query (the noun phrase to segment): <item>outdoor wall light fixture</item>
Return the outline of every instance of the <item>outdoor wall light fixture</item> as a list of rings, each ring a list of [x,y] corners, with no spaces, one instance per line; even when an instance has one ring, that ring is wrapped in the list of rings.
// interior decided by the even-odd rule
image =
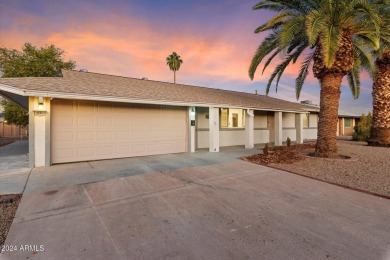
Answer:
[[[35,107],[34,111],[34,115],[38,116],[42,116],[46,114],[44,102],[44,98],[42,97],[38,97],[37,107]]]
[[[38,97],[38,108],[41,112],[44,108],[44,101],[43,97]]]

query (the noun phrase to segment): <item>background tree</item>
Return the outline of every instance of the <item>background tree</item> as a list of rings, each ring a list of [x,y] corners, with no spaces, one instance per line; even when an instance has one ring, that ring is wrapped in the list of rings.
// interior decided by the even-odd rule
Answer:
[[[64,56],[64,51],[52,45],[40,48],[35,47],[29,43],[25,43],[20,51],[14,49],[0,48],[0,67],[3,73],[2,78],[19,77],[56,77],[61,71],[61,69],[75,69],[76,64],[73,60],[64,61],[63,54]],[[4,107],[5,120],[7,120],[9,124],[13,124],[25,127],[28,123],[28,119],[27,112],[17,105],[10,101],[3,100],[1,103]]]
[[[28,116],[27,112],[23,109],[22,109],[17,105],[14,102],[3,99],[0,103],[4,108],[4,120],[9,124],[13,124],[18,126],[25,127],[28,125]]]
[[[14,49],[0,48],[0,67],[3,73],[2,77],[6,78],[13,77],[53,77],[58,76],[62,69],[75,69],[76,64],[73,60],[64,61],[64,51],[52,45],[44,47],[38,48],[29,43],[25,43],[20,51]]]
[[[259,65],[266,56],[270,55],[264,66],[264,70],[279,53],[283,56],[282,62],[276,67],[267,84],[267,94],[274,79],[276,78],[276,87],[286,67],[291,63],[295,63],[300,56],[306,55],[302,63],[296,82],[296,95],[298,100],[304,81],[312,64],[314,76],[319,79],[321,87],[320,102],[320,111],[315,155],[323,157],[338,157],[337,150],[336,134],[341,82],[342,78],[347,74],[354,93],[357,97],[359,82],[356,76],[359,72],[362,57],[372,61],[369,50],[378,48],[380,26],[381,20],[377,10],[370,5],[370,1],[360,0],[340,0],[336,1],[328,0],[317,1],[281,0],[263,0],[252,8],[256,10],[263,9],[279,12],[271,20],[256,29],[256,33],[271,30],[270,34],[259,46],[252,60],[249,70],[249,75],[252,80]],[[355,48],[353,40],[360,36],[369,40],[361,41],[360,48]]]
[[[171,70],[174,72],[174,83],[176,83],[176,71],[178,71],[179,70],[181,65],[184,62],[180,59],[182,58],[175,52],[171,53],[166,59],[166,62],[170,69]]]

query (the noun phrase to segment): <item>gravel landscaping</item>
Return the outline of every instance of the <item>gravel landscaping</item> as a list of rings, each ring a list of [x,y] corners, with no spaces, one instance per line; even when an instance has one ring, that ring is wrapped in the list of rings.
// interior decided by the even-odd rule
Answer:
[[[386,147],[370,147],[364,142],[342,141],[338,141],[339,154],[350,157],[351,159],[342,160],[324,159],[304,156],[315,150],[309,146],[314,147],[314,143],[310,144],[305,144],[299,149],[300,145],[278,148],[269,155],[274,158],[270,160],[263,159],[268,156],[262,154],[245,157],[244,159],[256,163],[261,164],[307,176],[333,183],[386,196],[390,196],[390,149]],[[291,152],[296,159],[290,162],[287,158],[291,158]]]
[[[6,239],[9,229],[10,228],[22,196],[21,194],[12,194],[8,195],[0,195],[0,245],[1,247],[4,243]]]

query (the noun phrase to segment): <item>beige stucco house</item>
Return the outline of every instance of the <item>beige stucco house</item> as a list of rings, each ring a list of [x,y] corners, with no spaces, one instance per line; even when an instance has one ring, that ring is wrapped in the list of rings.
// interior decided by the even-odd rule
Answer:
[[[339,136],[346,136],[351,137],[354,131],[354,127],[358,124],[361,116],[347,112],[339,111],[337,130],[336,135]]]
[[[18,103],[29,111],[29,145],[30,167],[37,167],[60,163],[140,156],[159,154],[190,152],[205,148],[212,152],[218,152],[220,147],[241,145],[252,149],[255,144],[272,143],[279,145],[288,138],[300,144],[305,139],[315,139],[317,135],[318,112],[319,108],[260,95],[202,87],[177,84],[84,72],[64,70],[61,77],[49,78],[0,78],[0,94]]]

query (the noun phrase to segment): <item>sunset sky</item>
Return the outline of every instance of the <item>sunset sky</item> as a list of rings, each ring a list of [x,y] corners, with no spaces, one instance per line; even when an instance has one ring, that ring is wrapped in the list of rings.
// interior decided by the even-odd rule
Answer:
[[[66,51],[66,58],[77,61],[77,69],[85,68],[92,72],[126,76],[138,78],[147,77],[154,80],[173,82],[173,74],[165,63],[166,56],[175,51],[180,55],[184,62],[177,76],[177,82],[180,83],[254,93],[257,89],[259,94],[265,94],[265,86],[275,64],[269,67],[262,76],[260,67],[253,83],[248,76],[248,68],[253,54],[266,34],[253,34],[254,29],[271,17],[272,13],[261,11],[252,11],[251,7],[259,1],[219,0],[105,0],[68,0],[64,1],[30,0],[0,0],[0,47],[20,49],[24,42],[29,42],[37,46],[52,44]],[[354,101],[345,80],[342,88],[341,109],[361,114],[371,109],[371,93],[372,83],[367,74],[363,74],[362,87],[360,99]],[[287,69],[280,82],[277,94],[273,86],[269,96],[295,101],[295,79],[300,66],[298,62]],[[319,105],[319,83],[311,74],[304,85],[300,101],[308,99]]]

